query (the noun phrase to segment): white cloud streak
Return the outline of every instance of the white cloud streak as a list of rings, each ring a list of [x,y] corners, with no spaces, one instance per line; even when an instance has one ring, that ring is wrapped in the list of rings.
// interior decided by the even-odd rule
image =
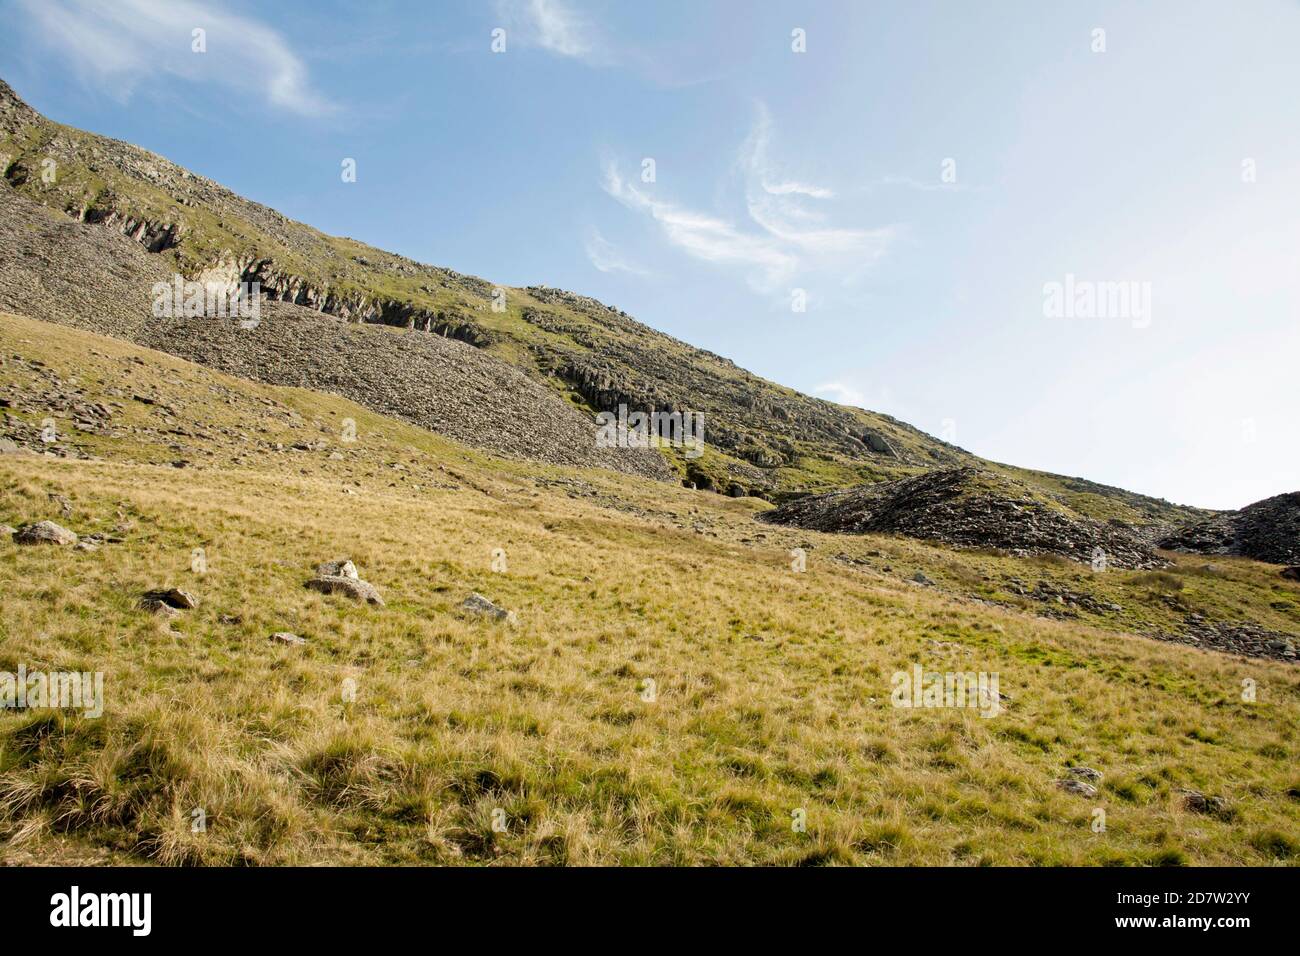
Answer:
[[[580,60],[593,65],[603,64],[611,58],[609,44],[602,39],[594,26],[563,0],[498,0],[496,6],[497,14],[506,25],[508,41],[527,47],[538,47],[558,56]]]
[[[653,197],[634,184],[623,179],[614,164],[608,164],[605,169],[604,191],[631,209],[648,214],[659,226],[670,243],[695,258],[711,263],[742,266],[757,270],[764,281],[769,284],[781,281],[793,273],[798,259],[781,249],[767,237],[745,233],[721,218],[692,211]]]
[[[199,0],[115,0],[109,4],[88,0],[19,0],[25,14],[10,21],[33,32],[35,39],[51,51],[65,58],[84,81],[122,97],[129,97],[140,84],[165,82],[168,76],[197,82],[219,84],[260,96],[276,108],[314,117],[331,112],[335,107],[313,89],[306,66],[278,33],[258,21],[221,11]],[[192,50],[192,31],[198,27],[206,31],[207,53]]]
[[[760,105],[758,122],[739,151],[736,165],[743,181],[747,222],[740,226],[723,216],[696,211],[657,196],[655,190],[623,178],[613,162],[605,163],[603,189],[628,208],[649,215],[670,244],[700,261],[744,268],[751,286],[762,293],[773,293],[803,273],[837,273],[846,282],[886,254],[897,232],[893,226],[867,230],[826,226],[824,209],[807,205],[812,200],[824,204],[836,195],[832,189],[777,175],[767,157],[773,128],[769,112]]]
[[[787,182],[772,184],[764,182],[763,187],[766,192],[773,195],[788,195],[793,194],[807,196],[812,198],[827,199],[831,198],[835,195],[831,189],[794,182]]]

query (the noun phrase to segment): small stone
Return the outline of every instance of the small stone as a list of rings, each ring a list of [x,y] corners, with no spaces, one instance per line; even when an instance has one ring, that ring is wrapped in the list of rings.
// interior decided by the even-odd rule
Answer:
[[[179,614],[178,610],[159,598],[146,596],[141,598],[138,605],[141,609],[162,617],[170,618]]]
[[[916,583],[928,586],[934,585],[934,581],[929,578],[923,571],[918,570],[913,576],[911,580]]]
[[[504,609],[478,593],[472,593],[459,607],[473,614],[489,617],[496,621],[504,621],[512,626],[517,624],[517,616],[515,612]]]
[[[1092,768],[1082,766],[1068,767],[1066,772],[1073,777],[1079,779],[1088,781],[1094,783],[1100,782],[1103,776],[1101,772]]]
[[[1194,790],[1186,788],[1181,788],[1177,791],[1183,796],[1183,804],[1186,809],[1192,812],[1224,818],[1231,816],[1231,812],[1227,799],[1216,796],[1209,796]]]
[[[1088,798],[1093,798],[1097,796],[1098,791],[1096,787],[1090,784],[1074,778],[1065,778],[1057,781],[1058,787],[1066,792]]]
[[[271,635],[269,639],[271,642],[283,645],[296,646],[305,645],[307,640],[295,634],[288,632],[276,632]]]
[[[75,545],[79,540],[76,534],[48,520],[30,524],[24,525],[13,533],[13,541],[18,544],[52,544],[62,546]]]
[[[1283,568],[1280,574],[1284,579],[1300,581],[1300,566],[1290,566]]]
[[[145,593],[142,599],[142,605],[146,602],[161,602],[169,607],[181,610],[196,609],[200,601],[192,593],[179,589],[155,589]]]

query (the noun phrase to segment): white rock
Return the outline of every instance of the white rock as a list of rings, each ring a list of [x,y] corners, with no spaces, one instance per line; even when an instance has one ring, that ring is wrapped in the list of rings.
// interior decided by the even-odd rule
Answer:
[[[359,573],[353,562],[349,559],[340,559],[340,560],[322,563],[316,568],[316,575],[323,577],[344,577],[359,581]]]

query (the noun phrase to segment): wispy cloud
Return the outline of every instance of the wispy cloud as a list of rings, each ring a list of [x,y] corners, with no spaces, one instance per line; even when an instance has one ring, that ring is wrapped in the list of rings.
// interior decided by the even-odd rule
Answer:
[[[277,108],[312,116],[328,113],[335,107],[314,90],[305,65],[278,33],[258,21],[223,11],[199,0],[115,0],[111,4],[87,0],[19,0],[25,14],[9,21],[31,31],[39,43],[64,58],[84,80],[121,97],[129,97],[141,83],[157,83],[166,76],[225,85],[258,95]],[[208,52],[200,53],[192,50],[192,30],[203,28]]]
[[[585,250],[589,260],[596,269],[605,273],[621,272],[639,276],[650,276],[650,272],[628,261],[598,230],[593,228],[586,241]]]
[[[884,254],[894,236],[894,228],[886,227],[870,230],[820,227],[809,227],[806,223],[823,219],[821,209],[809,209],[804,199],[829,200],[835,195],[831,189],[778,177],[769,155],[773,129],[771,114],[764,105],[758,104],[759,115],[754,128],[741,150],[740,163],[746,174],[748,211],[751,219],[765,230],[768,235],[823,264],[852,264],[860,267],[875,261]]]
[[[646,213],[656,222],[669,242],[693,257],[707,262],[742,266],[756,270],[765,284],[772,285],[789,276],[797,264],[797,259],[781,249],[767,237],[745,233],[721,218],[696,212],[656,198],[621,176],[616,166],[611,163],[606,165],[603,185],[606,192],[631,209]]]
[[[497,14],[506,25],[509,41],[525,46],[538,47],[559,56],[577,59],[597,65],[608,62],[611,56],[609,44],[604,41],[595,26],[563,0],[498,0],[496,4]]]
[[[803,273],[836,273],[847,282],[885,255],[894,239],[897,228],[890,226],[867,230],[826,225],[828,202],[836,195],[832,189],[779,174],[768,157],[773,125],[769,112],[760,103],[758,121],[737,154],[736,169],[740,172],[746,218],[739,224],[726,216],[693,210],[655,195],[655,187],[647,188],[623,177],[614,162],[605,162],[603,189],[629,208],[650,215],[670,243],[692,257],[707,262],[744,268],[752,288],[769,294]]]
[[[763,182],[763,187],[766,192],[773,195],[788,195],[792,194],[808,196],[812,198],[827,199],[832,198],[834,194],[831,189],[794,182],[786,182],[774,184]]]

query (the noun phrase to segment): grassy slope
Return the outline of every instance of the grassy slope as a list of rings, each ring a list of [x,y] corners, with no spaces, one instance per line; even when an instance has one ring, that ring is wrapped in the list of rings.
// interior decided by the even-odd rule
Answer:
[[[0,456],[0,523],[53,517],[82,534],[122,527],[124,541],[91,553],[0,545],[0,668],[104,670],[108,711],[99,721],[53,713],[0,713],[0,857],[22,861],[686,863],[1270,863],[1298,858],[1300,670],[1132,638],[1120,630],[1173,612],[1142,575],[952,551],[885,537],[841,539],[754,524],[755,503],[608,475],[494,460],[330,396],[245,383],[172,358],[68,329],[0,317],[0,383],[30,390],[34,378],[10,356],[38,359],[89,397],[120,401],[119,438],[77,436],[101,462]],[[1180,596],[1217,616],[1292,602],[1264,623],[1298,634],[1300,589],[1251,561],[1219,560],[1220,576],[1197,574],[1201,562],[1179,558]],[[990,720],[965,710],[897,710],[889,704],[891,674],[918,661],[931,670],[997,670],[1008,709]],[[1126,610],[1114,620],[1054,621],[970,600],[1010,577],[1056,581],[1114,597]],[[386,609],[360,607],[301,587],[316,562],[346,555],[384,592]],[[164,584],[191,588],[203,603],[168,626],[134,608],[139,591]],[[519,611],[517,630],[464,619],[456,604],[473,589]],[[1237,813],[1230,822],[1191,814],[1178,805],[1179,785],[1229,797]],[[1075,762],[1106,772],[1096,801],[1063,794],[1052,782]],[[194,467],[177,470],[163,405],[185,431]],[[266,636],[285,629],[311,639],[307,648],[273,648]],[[129,390],[160,399],[158,406],[113,397],[129,367]],[[808,573],[791,572],[787,550],[809,547]],[[338,422],[357,420],[358,443],[334,442]],[[328,445],[310,452],[268,450],[324,438]],[[190,572],[192,548],[206,549],[208,573]],[[494,547],[507,549],[508,573],[489,570]],[[940,585],[924,589],[906,580],[919,567]],[[1258,702],[1240,701],[1244,678],[1258,681]],[[207,811],[207,833],[191,833],[191,812]],[[1107,810],[1107,831],[1091,832],[1094,807]],[[68,498],[74,514],[62,519],[49,493]],[[492,832],[492,811],[505,809],[508,832]],[[807,810],[807,833],[790,828],[795,808]],[[657,701],[642,701],[643,679],[657,681]],[[356,703],[341,700],[345,679],[357,682]]]
[[[733,447],[715,448],[695,465],[691,480],[710,481],[716,488],[773,497],[904,477],[930,466],[980,462],[971,455],[885,415],[848,407],[829,412],[830,404],[761,379],[723,359],[662,334],[592,300],[550,290],[507,288],[505,312],[491,309],[492,283],[415,262],[347,238],[333,237],[282,216],[136,147],[52,122],[16,101],[0,82],[0,107],[9,102],[11,131],[0,126],[0,154],[29,172],[20,191],[50,207],[77,216],[88,210],[181,225],[181,244],[165,253],[188,276],[222,259],[272,258],[277,270],[344,297],[362,296],[461,318],[492,335],[488,350],[548,384],[579,406],[590,408],[554,368],[571,355],[598,362],[626,382],[648,387],[689,408],[705,412],[711,427],[746,436],[744,447],[786,448],[787,465],[756,471]],[[1186,522],[1206,513],[1097,484],[1081,493],[1068,478],[1008,468],[1089,517],[1136,522]],[[881,434],[903,455],[904,461],[831,447],[824,432],[811,439],[776,415],[752,411],[768,404],[821,419],[841,415],[844,423]],[[55,157],[59,175],[49,184],[40,175],[42,159]],[[548,329],[524,318],[533,310],[548,313]]]

